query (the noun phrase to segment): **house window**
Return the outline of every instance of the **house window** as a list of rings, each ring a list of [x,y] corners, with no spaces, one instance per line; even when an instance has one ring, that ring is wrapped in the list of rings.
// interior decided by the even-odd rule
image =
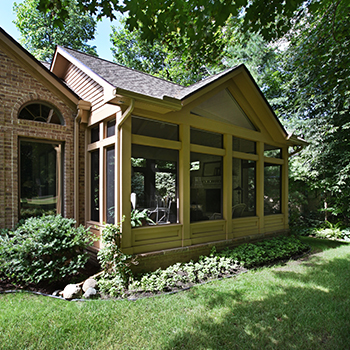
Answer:
[[[99,129],[99,125],[98,125],[94,127],[90,130],[90,142],[92,143],[96,142],[100,140]]]
[[[264,214],[266,215],[277,214],[281,213],[281,198],[282,180],[281,182],[282,176],[282,166],[277,164],[265,163],[264,168]]]
[[[133,204],[134,209],[142,210],[147,209],[150,217],[155,223],[160,224],[174,223],[178,222],[177,206],[178,188],[178,151],[175,150],[132,144],[132,158],[131,160],[132,174],[131,182],[132,186],[131,191],[136,199]]]
[[[51,124],[57,124],[62,125],[64,124],[64,120],[61,115],[59,111],[55,108],[47,104],[35,102],[36,103],[31,103],[24,106],[19,112],[18,119],[30,120],[35,121]]]
[[[107,138],[115,135],[115,129],[116,123],[116,119],[115,119],[108,121],[106,124],[106,132]]]
[[[190,221],[194,222],[206,220],[211,220],[222,219],[222,168],[222,157],[220,156],[201,153],[191,152],[190,179]]]
[[[106,223],[110,224],[114,223],[115,213],[115,146],[111,146],[106,148],[106,205]]]
[[[62,194],[61,155],[62,145],[58,143],[54,143],[33,141],[20,140],[20,218],[25,219],[32,216],[38,216],[44,214],[54,214],[61,213]]]
[[[90,217],[92,221],[100,222],[99,221],[99,207],[100,209],[99,200],[99,195],[100,191],[99,180],[100,175],[99,168],[99,149],[95,150],[90,153],[91,160],[90,177],[91,184],[90,191],[91,189],[90,196]]]
[[[232,208],[232,218],[252,216],[256,216],[256,162],[251,160],[235,159],[234,157],[233,162],[233,175],[232,179],[233,183]]]

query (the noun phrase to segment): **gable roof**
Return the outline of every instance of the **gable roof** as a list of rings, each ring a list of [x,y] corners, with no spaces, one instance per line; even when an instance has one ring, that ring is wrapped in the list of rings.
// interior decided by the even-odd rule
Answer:
[[[26,66],[28,70],[35,74],[35,73],[39,74],[37,76],[44,79],[50,86],[56,89],[60,93],[62,97],[66,98],[72,103],[72,107],[77,104],[80,98],[76,93],[72,90],[60,79],[48,69],[47,65],[39,61],[31,54],[25,49],[5,31],[0,27],[0,36],[1,48],[7,51],[21,63],[21,65]]]
[[[202,80],[188,87],[185,87],[180,85],[148,74],[137,70],[133,69],[93,56],[71,49],[59,46],[57,49],[65,51],[103,79],[108,83],[116,88],[121,88],[121,89],[158,99],[163,99],[167,97],[179,100],[183,100],[190,95],[196,92],[205,86],[233,71],[238,67],[231,68]]]
[[[167,100],[167,104],[172,101],[177,105],[178,103],[183,104],[183,101],[205,88],[216,82],[220,82],[233,76],[231,73],[244,71],[263,101],[273,119],[275,124],[282,134],[284,139],[290,140],[291,144],[298,144],[302,141],[290,137],[279,120],[268,102],[248,70],[243,64],[227,69],[217,74],[208,77],[194,84],[187,87],[159,78],[137,70],[126,67],[116,63],[68,48],[57,46],[54,58],[51,65],[51,71],[54,71],[54,66],[58,54],[62,55],[67,60],[79,65],[85,73],[91,76],[107,87],[109,91],[113,86],[114,90],[113,95],[132,93],[130,94],[137,94],[140,98],[145,97],[161,101]]]

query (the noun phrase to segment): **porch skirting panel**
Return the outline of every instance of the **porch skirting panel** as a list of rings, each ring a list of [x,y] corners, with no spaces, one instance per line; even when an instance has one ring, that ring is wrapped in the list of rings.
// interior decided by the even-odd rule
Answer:
[[[279,236],[285,236],[289,234],[289,230],[281,230],[279,231],[271,232],[264,234],[258,234],[241,237],[237,237],[227,240],[212,241],[207,243],[197,244],[186,247],[179,247],[171,249],[167,249],[146,253],[137,254],[137,260],[139,264],[132,267],[134,273],[153,271],[159,268],[163,269],[177,262],[187,262],[191,260],[197,260],[202,255],[209,255],[212,248],[215,247],[218,252],[228,247],[234,247],[246,243],[251,243]]]

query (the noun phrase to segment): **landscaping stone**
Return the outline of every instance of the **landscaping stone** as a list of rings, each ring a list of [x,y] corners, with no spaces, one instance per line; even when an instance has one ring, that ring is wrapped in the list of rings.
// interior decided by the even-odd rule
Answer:
[[[97,290],[94,288],[91,287],[87,289],[83,296],[83,297],[87,299],[96,297],[97,295]]]
[[[63,292],[63,296],[65,299],[69,299],[78,298],[80,297],[82,293],[81,289],[78,285],[74,284],[69,284],[64,288]]]
[[[58,296],[62,295],[63,291],[61,290],[56,290],[51,294],[54,296]]]
[[[89,288],[96,288],[97,282],[96,280],[92,278],[88,278],[84,283],[82,287],[82,289],[85,293]]]

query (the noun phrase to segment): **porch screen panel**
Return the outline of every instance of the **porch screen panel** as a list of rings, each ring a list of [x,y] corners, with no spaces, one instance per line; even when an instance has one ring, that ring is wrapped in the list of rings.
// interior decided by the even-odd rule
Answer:
[[[232,218],[252,216],[256,216],[256,162],[251,160],[233,159],[233,174],[232,179],[233,183],[232,208]]]
[[[179,130],[178,125],[166,122],[159,121],[136,116],[132,116],[132,134],[141,135],[151,137],[171,140],[178,141],[179,139]]]
[[[266,144],[264,144],[264,155],[265,157],[276,158],[282,158],[282,149],[278,147]]]
[[[264,215],[278,214],[281,213],[281,207],[282,179],[282,166],[275,164],[265,163],[264,170]]]
[[[58,201],[58,197],[61,193],[57,193],[59,177],[57,166],[57,153],[58,145],[49,143],[26,141],[20,141],[20,217],[23,219],[33,216],[56,214],[61,210],[57,207],[58,203],[62,203],[62,201]]]
[[[166,224],[178,222],[177,206],[178,190],[178,151],[175,150],[132,144],[132,157],[131,161],[132,171],[131,185],[132,184],[131,192],[136,195],[135,209],[142,210],[147,209],[149,217],[157,224]]]
[[[223,199],[222,194],[223,189],[222,172],[222,157],[220,156],[191,152],[190,177],[190,221],[193,222],[208,220],[213,220],[222,219],[222,203]]]
[[[91,197],[90,204],[90,217],[92,221],[100,222],[99,221],[99,194],[100,190],[99,185],[99,161],[100,163],[99,156],[99,149],[95,150],[90,153],[91,159],[91,165],[90,174],[91,178],[90,199]]]
[[[115,213],[115,150],[114,145],[110,147],[106,148],[106,222],[110,224],[114,223]]]

